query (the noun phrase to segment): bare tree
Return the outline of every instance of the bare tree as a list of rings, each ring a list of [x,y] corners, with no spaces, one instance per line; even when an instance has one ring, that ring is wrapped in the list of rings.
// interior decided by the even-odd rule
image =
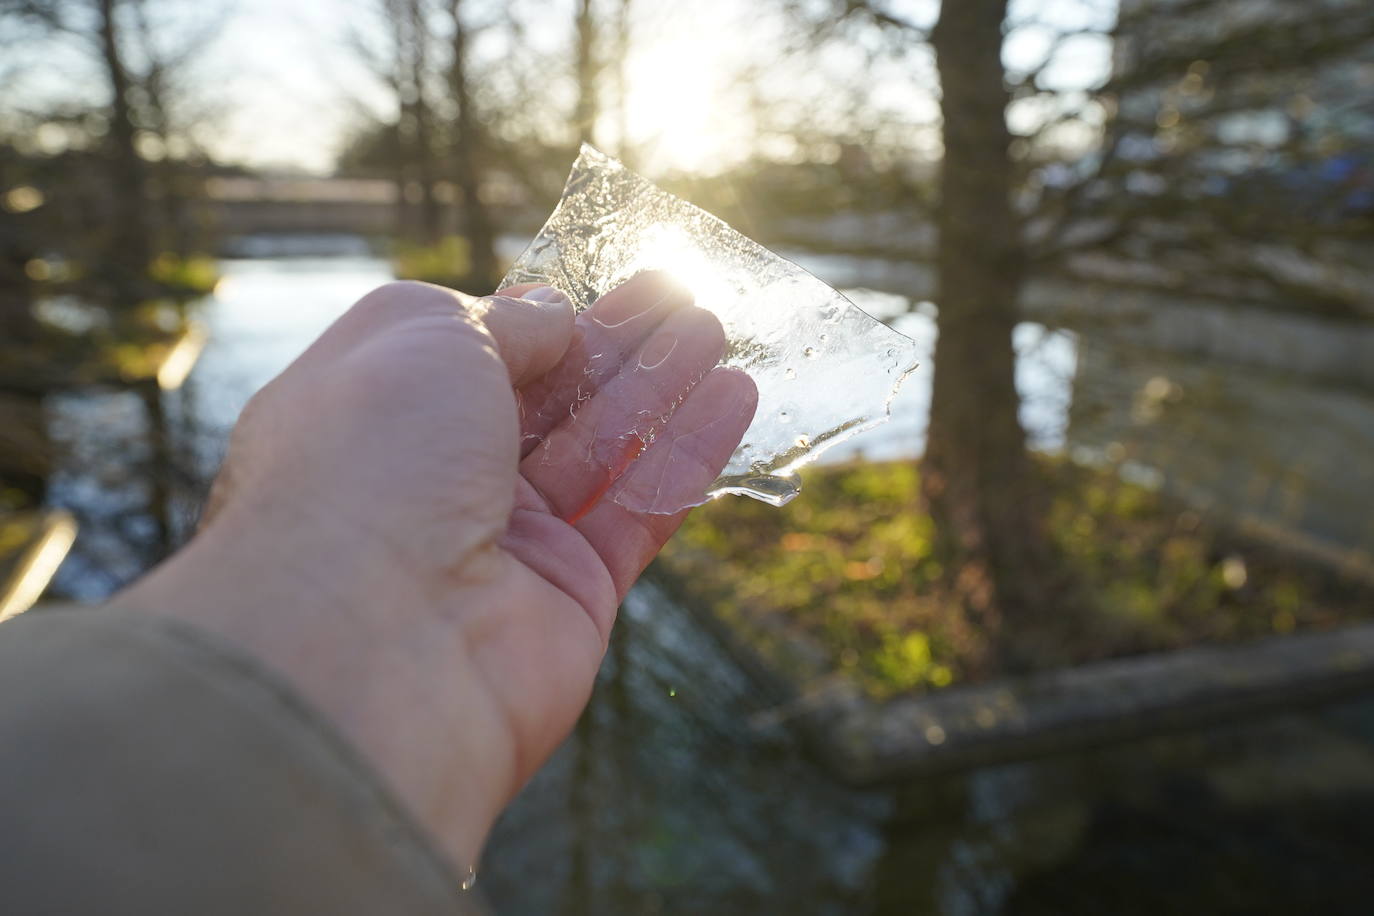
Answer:
[[[613,64],[616,111],[617,138],[619,158],[627,164],[633,166],[635,156],[629,133],[629,108],[628,63],[632,38],[632,20],[633,0],[620,0],[615,16]]]
[[[932,27],[910,19],[877,0],[845,0],[827,7],[821,19],[811,21],[805,54],[839,41],[871,48],[888,60],[916,62],[932,50],[941,93],[938,135],[941,141],[933,213],[936,236],[933,249],[938,327],[930,418],[922,472],[923,499],[934,520],[950,586],[966,608],[990,630],[1049,612],[1050,584],[1058,577],[1045,523],[1047,504],[1039,476],[1028,455],[1014,379],[1013,331],[1020,318],[1020,299],[1027,265],[1021,220],[1012,204],[1019,166],[1012,159],[1007,109],[1012,97],[1002,57],[1007,23],[1007,0],[947,0]],[[910,228],[926,224],[931,213],[924,194],[910,187],[887,203],[904,208]],[[899,243],[887,255],[926,259],[919,232]],[[1004,644],[1003,663],[1021,664],[1020,647]],[[885,114],[873,113],[873,131],[884,129]]]
[[[348,33],[347,44],[357,59],[389,93],[391,109],[383,113],[366,112],[367,127],[360,132],[360,139],[379,132],[385,139],[384,159],[396,185],[396,236],[433,244],[443,233],[443,209],[437,190],[441,169],[434,86],[438,75],[432,20],[436,12],[431,0],[374,0],[370,7],[376,19],[362,21]]]
[[[122,301],[118,305],[131,305],[141,299],[146,287],[146,272],[152,256],[152,237],[144,211],[147,194],[145,164],[136,144],[138,127],[136,123],[131,95],[133,82],[127,73],[121,27],[117,19],[118,0],[94,0],[98,17],[99,48],[110,92],[108,142],[111,167],[111,188],[119,230],[111,234],[108,271],[115,293]]]
[[[482,172],[483,157],[486,144],[481,120],[476,110],[476,98],[471,79],[470,41],[471,31],[465,16],[465,0],[449,0],[448,10],[451,30],[451,54],[449,62],[449,84],[452,103],[455,107],[454,172],[457,186],[461,194],[462,222],[469,247],[469,287],[484,292],[492,289],[499,280],[495,246],[495,227],[486,201]]]
[[[963,0],[943,3],[939,20],[931,34],[941,77],[944,152],[940,175],[938,282],[939,328],[927,449],[923,463],[923,490],[938,527],[954,538],[960,569],[956,578],[966,599],[993,622],[1000,614],[1020,617],[1047,612],[1045,502],[1025,450],[1025,436],[1019,421],[1011,340],[1025,268],[1020,226],[1011,206],[1012,167],[1005,111],[1009,100],[1001,58],[1007,0]]]
[[[147,0],[132,0],[137,37],[137,53],[144,65],[135,75],[140,103],[141,131],[155,140],[160,151],[156,161],[147,166],[147,181],[155,190],[161,213],[154,239],[156,247],[184,258],[200,249],[204,239],[194,215],[194,202],[203,192],[194,166],[208,158],[194,140],[195,129],[218,114],[218,106],[191,88],[187,76],[195,60],[223,28],[230,15],[230,6],[206,5],[195,23],[171,43],[159,34],[156,4]]]
[[[1302,8],[1275,3],[1260,8],[1233,0],[1127,0],[1116,27],[1113,70],[1095,95],[1107,115],[1099,154],[1085,159],[1070,180],[1048,194],[1037,216],[1043,231],[1036,233],[1034,256],[1048,267],[1076,276],[1142,286],[1172,295],[1183,294],[1354,320],[1369,319],[1367,246],[1374,209],[1374,180],[1359,181],[1374,168],[1374,108],[1368,101],[1374,81],[1374,8],[1354,0],[1333,0]]]
[[[1164,295],[1308,311],[1355,321],[1370,318],[1368,246],[1374,218],[1374,109],[1367,100],[1374,81],[1374,8],[1359,0],[1329,0],[1304,6],[1241,0],[1125,0],[1118,6],[1093,0],[1022,6],[1012,22],[1002,0],[945,1],[933,29],[905,17],[899,4],[875,0],[789,4],[806,22],[804,54],[838,42],[880,50],[887,61],[932,47],[942,91],[934,298],[939,308],[934,387],[924,478],[925,497],[952,557],[957,587],[988,622],[1050,612],[1074,592],[1057,571],[1033,464],[1025,456],[1010,340],[1027,275],[1143,287]],[[1006,67],[1007,35],[1038,33],[1044,53],[1037,62]],[[1077,66],[1078,83],[1066,78],[1060,63],[1087,48],[1096,64]],[[927,257],[899,240],[885,248],[889,257]],[[862,115],[878,130],[886,116],[873,110]],[[1085,295],[1081,309],[1096,309],[1101,299]],[[1077,321],[1080,316],[1063,309],[1054,320]]]
[[[401,100],[401,110],[409,128],[410,158],[415,170],[415,181],[419,188],[420,238],[427,243],[437,242],[443,233],[442,209],[437,194],[438,173],[433,108],[430,98],[430,83],[432,77],[430,23],[432,9],[429,0],[401,0],[402,9],[398,10],[400,26],[405,37],[403,90]]]
[[[223,4],[193,7],[151,0],[10,0],[0,8],[0,19],[28,25],[28,64],[32,66],[38,49],[75,54],[89,62],[97,79],[95,97],[86,96],[86,84],[73,82],[43,110],[24,112],[34,122],[66,125],[71,155],[95,162],[104,180],[84,181],[80,172],[50,188],[52,198],[69,211],[97,212],[96,228],[84,226],[85,233],[68,233],[59,247],[86,265],[89,297],[119,307],[134,306],[152,292],[148,269],[154,255],[169,245],[183,254],[194,240],[186,201],[196,193],[193,180],[183,180],[180,158],[195,147],[192,138],[200,99],[192,77],[196,60],[228,14]],[[193,16],[177,16],[177,28],[152,28],[150,22],[184,10],[194,10]],[[155,145],[156,166],[145,158]],[[90,123],[99,120],[102,129],[91,130]]]
[[[578,141],[596,145],[605,140],[600,134],[600,123],[608,98],[613,99],[616,139],[622,159],[632,158],[628,134],[627,102],[629,91],[626,68],[631,48],[633,0],[615,0],[613,7],[608,3],[599,4],[591,0],[576,0],[573,35],[575,99],[571,121]]]
[[[573,116],[573,122],[580,142],[595,143],[600,109],[600,77],[602,69],[599,53],[600,48],[598,24],[594,11],[592,0],[577,0],[575,23],[575,72],[577,88],[576,107]]]

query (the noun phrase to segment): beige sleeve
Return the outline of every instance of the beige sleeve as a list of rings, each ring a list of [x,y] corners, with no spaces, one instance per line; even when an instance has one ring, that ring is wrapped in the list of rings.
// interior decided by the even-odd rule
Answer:
[[[0,623],[0,912],[20,914],[258,914],[264,916],[311,914],[473,914],[484,910],[459,885],[459,877],[350,747],[288,688],[249,659],[184,625],[113,609],[49,609]]]

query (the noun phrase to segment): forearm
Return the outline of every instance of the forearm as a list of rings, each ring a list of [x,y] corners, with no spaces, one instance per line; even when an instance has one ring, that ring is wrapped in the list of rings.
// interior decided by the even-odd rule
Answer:
[[[314,710],[255,660],[184,624],[122,609],[39,611],[0,626],[0,805],[5,824],[0,833],[0,899],[6,912],[119,913],[446,913],[472,911],[458,876],[370,769]]]
[[[472,637],[462,615],[438,605],[499,606],[519,595],[486,595],[475,573],[464,586],[439,594],[418,592],[416,581],[387,561],[382,547],[328,543],[330,536],[360,541],[360,533],[323,524],[306,529],[311,543],[297,543],[303,525],[292,529],[225,511],[174,556],[125,591],[117,600],[145,614],[190,624],[257,661],[327,719],[425,829],[458,870],[475,866],[488,830],[516,788],[511,740],[478,668],[468,657]],[[339,564],[322,561],[349,552],[373,557],[381,562]]]

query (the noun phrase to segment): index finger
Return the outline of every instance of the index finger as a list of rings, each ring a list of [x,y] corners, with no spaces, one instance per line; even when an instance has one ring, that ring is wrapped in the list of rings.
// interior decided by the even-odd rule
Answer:
[[[601,388],[618,374],[628,356],[661,324],[692,301],[691,293],[669,275],[660,271],[647,271],[639,274],[605,294],[576,318],[571,342],[562,360],[550,372],[519,391],[522,431],[522,455],[527,455],[580,404],[592,398]]]

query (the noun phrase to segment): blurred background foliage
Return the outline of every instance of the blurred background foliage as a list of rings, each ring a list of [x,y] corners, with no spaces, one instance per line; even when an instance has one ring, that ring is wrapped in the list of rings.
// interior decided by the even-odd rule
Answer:
[[[785,618],[825,647],[835,668],[854,674],[875,697],[985,678],[998,667],[997,648],[986,630],[950,608],[959,606],[935,549],[936,535],[929,515],[908,511],[920,494],[919,470],[907,461],[815,468],[803,474],[807,499],[784,515],[761,504],[717,502],[695,513],[659,562],[659,569],[721,613]],[[1299,627],[1328,627],[1374,616],[1371,589],[1346,586],[1309,562],[1235,534],[1151,488],[1062,461],[1047,462],[1038,470],[1049,495],[1048,535],[1063,564],[1057,576],[1091,588],[1095,601],[1059,607],[1046,619],[1005,621],[1002,639],[1036,645],[1035,669],[1206,643],[1287,633]]]

